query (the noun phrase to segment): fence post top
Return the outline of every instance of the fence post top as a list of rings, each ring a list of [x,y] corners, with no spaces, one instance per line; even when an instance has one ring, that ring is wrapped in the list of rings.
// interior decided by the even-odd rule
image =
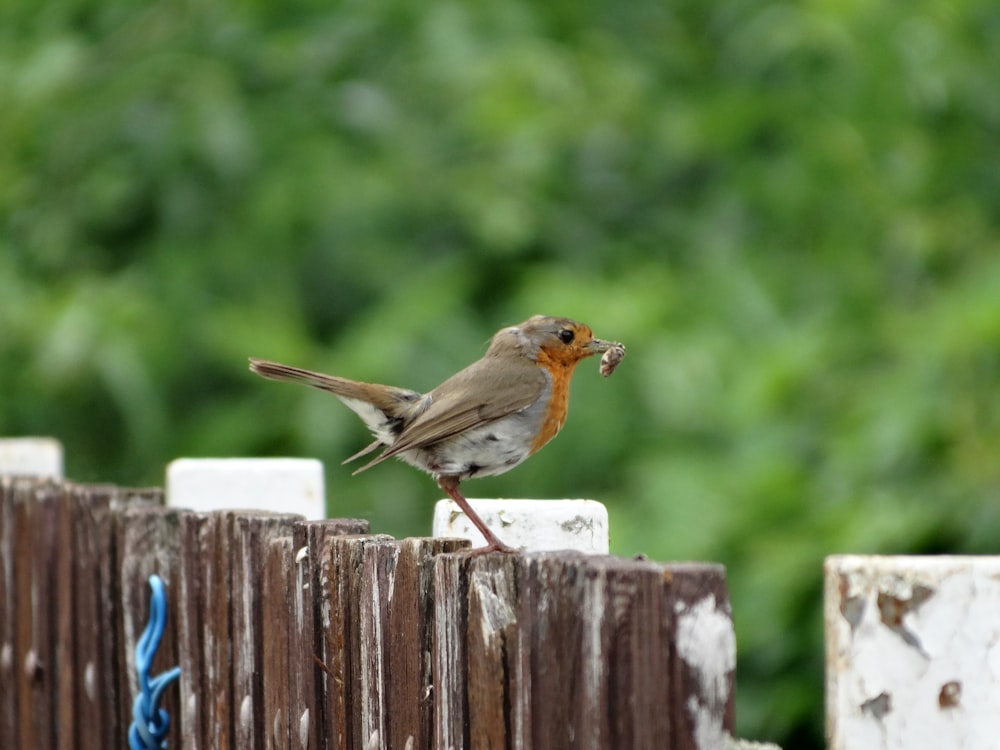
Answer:
[[[64,473],[64,456],[62,443],[53,437],[22,437],[18,438],[0,438],[0,474],[35,476],[62,480]]]
[[[587,499],[542,500],[538,499],[470,499],[469,501],[487,525],[513,547],[531,551],[558,550],[573,550],[594,554],[609,554],[609,526],[607,509],[602,503]],[[433,537],[457,537],[471,539],[473,546],[484,546],[485,540],[452,500],[440,500],[435,507],[433,526]]]
[[[310,520],[325,519],[325,491],[323,465],[319,460],[310,458],[178,458],[167,466],[166,491],[168,505],[204,512],[216,510],[264,510],[298,514]]]

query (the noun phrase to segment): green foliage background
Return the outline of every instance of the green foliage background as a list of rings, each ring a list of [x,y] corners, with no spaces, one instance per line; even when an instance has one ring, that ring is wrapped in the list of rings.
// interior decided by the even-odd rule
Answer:
[[[426,533],[437,490],[428,478],[400,464],[352,477],[337,462],[367,442],[355,417],[326,395],[254,379],[245,369],[251,354],[354,377],[426,389],[480,355],[491,332],[539,312],[577,317],[630,349],[615,377],[603,382],[594,361],[577,372],[570,421],[560,438],[516,472],[468,485],[472,496],[593,497],[609,504],[616,553],[715,560],[727,564],[739,637],[739,733],[799,748],[822,747],[821,563],[830,552],[998,552],[1000,529],[1000,251],[1000,10],[992,0],[774,3],[755,0],[530,3],[525,0],[241,3],[15,0],[0,12],[0,434],[51,434],[67,445],[67,474],[78,480],[161,484],[166,462],[180,455],[310,455],[325,459],[331,512],[369,517],[375,529],[400,535]]]

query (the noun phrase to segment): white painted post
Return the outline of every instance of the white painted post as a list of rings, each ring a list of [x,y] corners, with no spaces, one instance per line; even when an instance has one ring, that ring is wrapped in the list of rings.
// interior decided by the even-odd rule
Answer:
[[[325,519],[325,489],[322,463],[315,459],[283,458],[180,458],[168,464],[166,483],[167,505],[204,512],[219,510],[261,510],[299,514],[310,520]]]
[[[0,474],[33,476],[57,479],[63,479],[64,464],[62,444],[58,440],[48,437],[27,437],[23,438],[0,438]]]
[[[828,558],[825,567],[825,599],[828,737],[830,750],[939,750],[943,748],[1000,748],[1000,557],[915,557],[837,556]]]
[[[586,499],[552,500],[470,499],[470,503],[486,524],[503,542],[515,548],[533,551],[558,550],[574,550],[604,555],[609,552],[609,531],[607,510],[602,503]],[[446,499],[436,503],[433,524],[433,537],[457,537],[470,539],[474,547],[486,545],[484,538],[452,500]]]

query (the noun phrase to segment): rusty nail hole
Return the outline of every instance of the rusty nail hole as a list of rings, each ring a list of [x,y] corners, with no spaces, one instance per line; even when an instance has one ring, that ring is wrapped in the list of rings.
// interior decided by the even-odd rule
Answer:
[[[962,687],[960,681],[954,680],[943,684],[939,693],[938,699],[939,705],[942,709],[955,707],[959,704],[961,697],[961,693]]]

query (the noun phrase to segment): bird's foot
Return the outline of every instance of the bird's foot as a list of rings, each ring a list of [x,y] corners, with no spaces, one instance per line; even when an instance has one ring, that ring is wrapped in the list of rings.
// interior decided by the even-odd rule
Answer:
[[[496,551],[507,553],[515,553],[520,551],[502,542],[478,515],[467,500],[458,489],[459,479],[449,476],[442,476],[437,478],[439,486],[446,492],[465,514],[468,519],[479,531],[486,542],[485,546],[469,550],[467,554],[483,554]]]
[[[469,556],[476,556],[498,552],[508,554],[516,554],[522,551],[505,544],[494,536],[494,540],[481,547],[470,548],[462,551]]]

